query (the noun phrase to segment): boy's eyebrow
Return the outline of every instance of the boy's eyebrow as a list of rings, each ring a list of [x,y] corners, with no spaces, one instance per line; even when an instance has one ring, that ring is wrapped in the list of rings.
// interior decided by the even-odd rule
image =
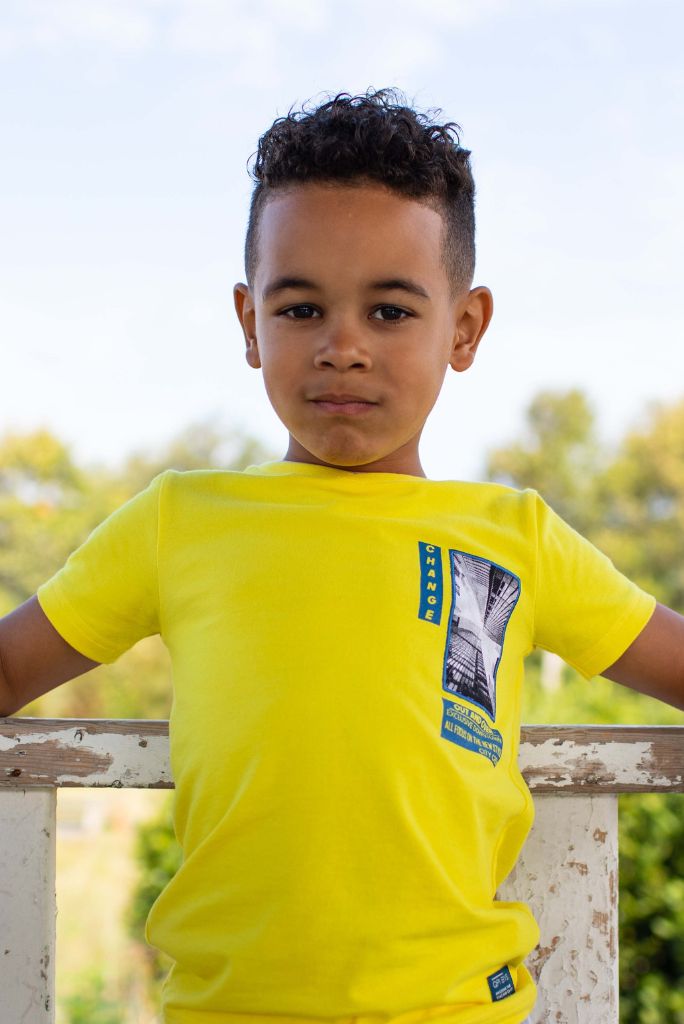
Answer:
[[[394,278],[373,282],[370,287],[374,290],[403,290],[415,295],[428,299],[430,299],[429,293],[420,285],[408,278]]]
[[[300,288],[313,289],[317,288],[316,284],[308,279],[292,276],[285,275],[276,278],[264,287],[262,294],[262,302],[274,294],[283,290]]]
[[[277,292],[288,289],[318,289],[318,285],[309,279],[292,276],[280,276],[265,286],[262,295],[262,301],[265,301]],[[401,290],[430,300],[429,293],[420,285],[408,278],[392,278],[373,282],[368,286],[375,291]]]

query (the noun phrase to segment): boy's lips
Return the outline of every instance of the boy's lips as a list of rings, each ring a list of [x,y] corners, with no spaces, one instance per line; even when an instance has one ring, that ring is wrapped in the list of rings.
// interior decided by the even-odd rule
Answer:
[[[378,403],[361,396],[348,394],[325,393],[308,399],[323,411],[335,414],[350,415],[355,415],[366,412],[378,404]]]

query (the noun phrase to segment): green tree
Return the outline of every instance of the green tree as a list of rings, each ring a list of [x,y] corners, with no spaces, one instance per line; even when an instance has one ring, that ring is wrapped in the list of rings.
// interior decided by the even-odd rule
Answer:
[[[672,405],[654,405],[641,425],[629,432],[598,482],[596,499],[602,513],[591,533],[591,539],[608,554],[625,573],[669,606],[684,612],[684,560],[682,556],[684,532],[684,400]]]
[[[251,464],[262,462],[274,456],[260,442],[236,430],[228,431],[221,428],[214,419],[189,426],[157,452],[144,451],[132,454],[126,461],[120,474],[120,483],[128,498],[142,489],[158,474],[167,469],[185,470],[210,469],[239,470]]]
[[[610,556],[620,570],[671,607],[684,610],[684,560],[681,556],[684,531],[684,399],[671,405],[654,405],[640,425],[629,431],[615,452],[598,442],[594,415],[586,398],[576,390],[565,392],[542,392],[529,406],[521,439],[491,452],[486,462],[486,478],[520,488],[535,487],[561,516]]]
[[[23,435],[9,434],[0,439],[0,614],[4,614],[28,598],[42,581],[59,568],[70,552],[110,510],[107,502],[102,500],[98,474],[86,474],[76,465],[68,448],[46,430],[40,430]]]
[[[596,436],[595,415],[586,397],[578,389],[565,392],[544,391],[535,397],[527,409],[522,436],[519,440],[491,452],[486,462],[486,479],[520,488],[535,488],[556,512],[582,533],[588,533],[596,522],[595,486],[597,477],[604,469],[605,455]]]

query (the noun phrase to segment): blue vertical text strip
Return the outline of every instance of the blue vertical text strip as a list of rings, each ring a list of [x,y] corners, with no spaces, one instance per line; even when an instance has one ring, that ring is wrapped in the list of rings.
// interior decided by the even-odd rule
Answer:
[[[441,547],[423,542],[419,542],[419,552],[421,576],[420,604],[418,618],[440,625],[443,599],[443,585]]]

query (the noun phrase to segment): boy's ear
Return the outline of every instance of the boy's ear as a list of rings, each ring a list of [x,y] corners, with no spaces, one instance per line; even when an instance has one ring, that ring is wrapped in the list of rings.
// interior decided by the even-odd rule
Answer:
[[[487,287],[480,286],[471,290],[459,305],[455,335],[450,362],[451,367],[459,372],[466,370],[472,365],[480,342],[490,322],[493,312],[493,295]]]
[[[246,346],[245,356],[248,363],[252,368],[260,368],[261,365],[256,334],[256,319],[254,302],[249,287],[243,283],[237,283],[234,287],[234,302],[237,315],[243,330]]]

